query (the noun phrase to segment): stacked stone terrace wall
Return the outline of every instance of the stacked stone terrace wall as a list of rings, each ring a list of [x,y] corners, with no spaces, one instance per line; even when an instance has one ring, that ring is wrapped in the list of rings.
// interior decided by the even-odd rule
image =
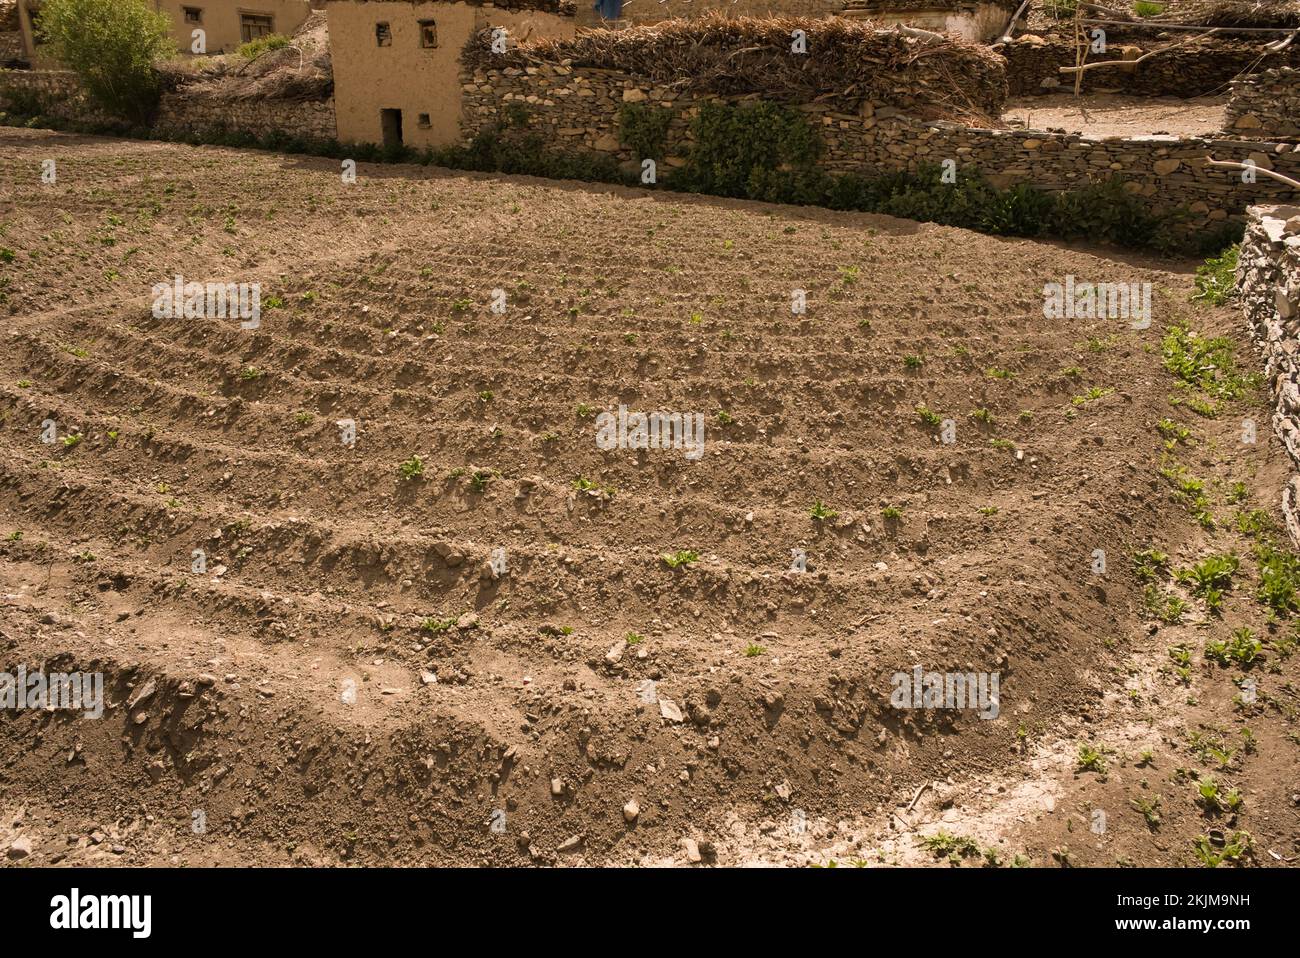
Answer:
[[[1195,228],[1242,216],[1249,205],[1283,200],[1289,188],[1260,174],[1252,185],[1231,171],[1206,169],[1206,155],[1222,160],[1254,160],[1258,166],[1300,178],[1300,153],[1290,145],[1235,139],[1182,139],[1165,136],[1113,138],[967,127],[951,122],[918,120],[879,100],[864,99],[852,107],[816,102],[789,105],[805,112],[821,131],[825,146],[821,164],[829,172],[880,175],[953,159],[960,168],[976,167],[1000,187],[1022,182],[1052,190],[1070,189],[1117,175],[1155,209],[1184,208],[1193,215]],[[668,172],[683,165],[691,147],[691,121],[705,102],[742,103],[758,99],[757,95],[721,97],[643,81],[620,71],[578,67],[562,61],[504,68],[466,67],[462,73],[463,133],[467,141],[482,132],[507,126],[520,106],[527,114],[526,128],[510,127],[506,133],[539,132],[548,147],[559,151],[604,153],[631,165],[639,159],[621,139],[620,112],[625,104],[644,104],[672,112],[663,156],[655,158]]]
[[[1293,542],[1300,546],[1300,206],[1252,207],[1239,257],[1236,279],[1238,293],[1254,340],[1262,351],[1266,377],[1275,401],[1274,430],[1284,444],[1293,462],[1293,475],[1283,492],[1283,509]]]
[[[1231,85],[1231,94],[1225,117],[1225,129],[1243,137],[1285,140],[1300,140],[1300,68],[1281,67],[1234,81]]]
[[[335,111],[333,98],[312,101],[266,98],[237,100],[188,91],[181,87],[163,93],[153,125],[153,131],[166,136],[201,135],[222,132],[242,132],[261,137],[274,131],[308,139],[328,140],[336,137]],[[0,104],[31,96],[39,98],[41,114],[71,122],[106,123],[110,119],[94,108],[83,93],[75,74],[65,71],[0,70]]]
[[[222,132],[244,132],[260,136],[274,131],[310,140],[333,140],[337,134],[334,100],[307,101],[279,99],[253,99],[235,100],[197,93],[188,93],[182,90],[163,95],[153,126],[154,131],[168,135],[201,135]]]
[[[1293,44],[1281,53],[1268,53],[1263,49],[1265,42],[1276,38],[1270,35],[1261,41],[1211,38],[1157,54],[1130,69],[1109,67],[1085,72],[1083,90],[1113,89],[1131,95],[1191,97],[1227,92],[1229,83],[1247,71],[1256,72],[1279,66],[1300,67],[1300,45]],[[1073,40],[1025,34],[994,48],[1007,59],[1008,86],[1012,96],[1033,95],[1073,90],[1074,75],[1059,73],[1060,66],[1074,66],[1075,56]],[[1122,40],[1108,35],[1107,53],[1089,56],[1088,62],[1132,59],[1152,49],[1149,39]]]

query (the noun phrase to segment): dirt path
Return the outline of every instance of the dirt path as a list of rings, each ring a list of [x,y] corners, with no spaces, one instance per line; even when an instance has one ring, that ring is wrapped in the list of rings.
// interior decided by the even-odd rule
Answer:
[[[1222,130],[1227,97],[1191,99],[1138,97],[1113,94],[1091,94],[1076,98],[1071,94],[1054,94],[1045,96],[1010,98],[1003,113],[1004,122],[1027,129],[1056,130],[1098,137],[1130,137],[1162,134],[1180,137],[1213,136]]]

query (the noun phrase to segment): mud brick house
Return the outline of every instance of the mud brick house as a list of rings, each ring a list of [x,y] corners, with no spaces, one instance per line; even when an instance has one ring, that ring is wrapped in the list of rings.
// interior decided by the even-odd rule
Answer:
[[[321,6],[308,0],[252,0],[246,3],[239,0],[149,0],[156,9],[169,15],[173,24],[173,35],[181,52],[190,52],[192,32],[196,29],[204,29],[206,36],[206,49],[209,54],[232,52],[242,44],[269,35],[292,35],[305,20],[314,6]]]
[[[507,0],[497,5],[481,2],[423,2],[419,0],[326,0],[339,139],[345,142],[398,143],[419,148],[434,147],[455,143],[461,138],[462,90],[459,61],[462,49],[473,34],[485,29],[504,28],[507,43],[548,37],[571,38],[575,32],[574,5],[566,0]]]
[[[205,33],[205,53],[212,54],[232,52],[243,43],[271,34],[292,35],[304,21],[315,6],[320,6],[321,0],[164,0],[146,0],[153,8],[168,15],[172,22],[172,36],[180,53],[191,53],[193,31],[201,28]],[[42,56],[36,39],[42,0],[17,0],[19,25],[26,58],[35,68],[56,68],[57,64]]]

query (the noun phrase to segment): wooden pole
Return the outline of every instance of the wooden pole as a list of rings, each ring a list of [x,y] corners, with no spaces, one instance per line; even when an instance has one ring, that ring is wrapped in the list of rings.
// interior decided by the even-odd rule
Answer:
[[[1216,161],[1210,156],[1206,156],[1205,161],[1207,167],[1239,169],[1239,170],[1252,169],[1257,173],[1261,173],[1296,189],[1300,190],[1300,181],[1291,178],[1273,171],[1256,165],[1233,161]]]

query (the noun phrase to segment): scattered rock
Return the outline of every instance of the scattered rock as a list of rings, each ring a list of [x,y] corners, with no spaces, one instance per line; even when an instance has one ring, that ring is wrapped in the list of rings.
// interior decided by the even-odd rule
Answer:
[[[661,717],[675,723],[681,723],[684,719],[683,714],[680,709],[674,701],[665,697],[659,697],[659,704]]]

